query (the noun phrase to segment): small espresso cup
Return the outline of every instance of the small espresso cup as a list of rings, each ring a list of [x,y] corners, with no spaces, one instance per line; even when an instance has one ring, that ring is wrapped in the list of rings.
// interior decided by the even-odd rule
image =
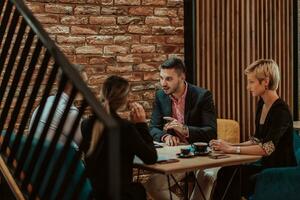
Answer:
[[[208,143],[202,142],[195,142],[197,143],[193,143],[192,146],[194,148],[195,152],[206,152],[207,151]]]
[[[181,148],[180,151],[182,155],[188,155],[190,152],[191,151],[190,148]]]

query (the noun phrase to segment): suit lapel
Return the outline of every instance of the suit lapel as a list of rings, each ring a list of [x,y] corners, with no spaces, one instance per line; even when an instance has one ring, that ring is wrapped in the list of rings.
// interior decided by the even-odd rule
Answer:
[[[172,103],[170,97],[168,95],[164,94],[163,97],[163,108],[162,108],[164,116],[172,116]]]
[[[191,95],[190,86],[191,85],[187,84],[187,92],[185,102],[185,107],[184,120],[186,125],[189,120],[189,112],[191,108]]]

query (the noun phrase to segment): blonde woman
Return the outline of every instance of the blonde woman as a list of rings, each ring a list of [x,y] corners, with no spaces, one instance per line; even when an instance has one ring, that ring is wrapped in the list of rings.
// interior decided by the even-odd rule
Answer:
[[[288,106],[278,95],[276,91],[278,87],[280,79],[280,75],[278,65],[274,60],[268,59],[260,59],[251,64],[246,68],[245,73],[247,77],[247,88],[254,97],[259,97],[256,114],[255,122],[256,130],[254,136],[251,140],[238,144],[232,144],[222,140],[213,140],[209,143],[213,149],[222,151],[226,153],[261,155],[262,159],[258,163],[246,165],[221,168],[218,174],[216,186],[213,195],[213,200],[223,199],[240,200],[242,196],[247,197],[253,193],[255,182],[255,175],[264,169],[272,167],[295,166],[296,162],[293,149],[293,120]],[[227,185],[231,177],[233,177],[233,181],[226,194],[225,198],[223,198]],[[236,170],[239,168],[241,170],[239,174]]]
[[[103,83],[102,93],[103,103],[108,112],[116,121],[119,124],[121,137],[120,139],[121,149],[120,159],[121,179],[121,199],[140,200],[146,199],[146,192],[142,185],[137,183],[132,183],[132,176],[133,160],[135,155],[139,157],[144,163],[151,164],[155,163],[157,159],[157,155],[151,135],[149,134],[148,127],[146,123],[146,115],[144,109],[139,103],[131,103],[131,122],[123,119],[116,112],[127,105],[127,98],[130,87],[127,80],[118,76],[111,76]],[[109,169],[107,165],[109,158],[108,136],[104,130],[101,136],[102,130],[100,123],[95,123],[95,117],[91,117],[82,123],[82,130],[83,136],[91,140],[86,158],[87,170],[87,174],[91,181],[96,199],[109,199],[107,191],[108,192]]]

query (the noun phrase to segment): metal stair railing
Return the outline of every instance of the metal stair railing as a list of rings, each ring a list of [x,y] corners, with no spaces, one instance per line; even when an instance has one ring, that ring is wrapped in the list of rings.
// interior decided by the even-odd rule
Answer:
[[[84,140],[78,145],[80,149],[70,153],[74,136],[82,117],[84,113],[89,112],[95,114],[97,118],[105,127],[110,138],[110,150],[109,173],[110,177],[109,192],[111,199],[116,200],[120,198],[119,148],[119,128],[113,119],[105,113],[102,107],[73,66],[50,38],[41,25],[26,6],[22,0],[0,0],[0,133],[0,169],[11,189],[17,199],[87,199],[91,198],[90,194],[83,196],[81,191],[86,180],[87,180],[85,170],[81,173],[72,189],[70,185],[78,169],[78,165],[81,161],[81,151],[84,145]],[[72,84],[72,90],[52,140],[45,139],[53,119],[62,95],[67,84]],[[80,96],[78,109],[79,113],[72,124],[70,133],[64,143],[58,143],[72,104]],[[47,99],[56,88],[56,95],[40,137],[36,137],[39,120],[43,113]],[[39,108],[30,129],[28,127],[29,120],[33,110],[38,104]],[[58,75],[58,70],[62,70],[62,76]]]

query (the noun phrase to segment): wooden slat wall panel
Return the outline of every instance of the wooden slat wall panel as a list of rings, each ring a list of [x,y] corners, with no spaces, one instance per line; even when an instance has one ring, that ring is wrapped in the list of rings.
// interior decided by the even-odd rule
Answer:
[[[281,72],[282,79],[278,91],[280,95],[290,106],[292,111],[293,99],[293,16],[292,0],[200,0],[196,0],[197,39],[196,43],[197,67],[198,72],[197,77],[198,85],[207,88],[213,92],[216,106],[219,118],[227,118],[239,121],[241,128],[241,140],[243,141],[249,138],[254,132],[254,123],[256,104],[257,99],[254,99],[246,89],[246,77],[243,70],[251,63],[257,59],[262,58],[271,58],[278,62]]]

